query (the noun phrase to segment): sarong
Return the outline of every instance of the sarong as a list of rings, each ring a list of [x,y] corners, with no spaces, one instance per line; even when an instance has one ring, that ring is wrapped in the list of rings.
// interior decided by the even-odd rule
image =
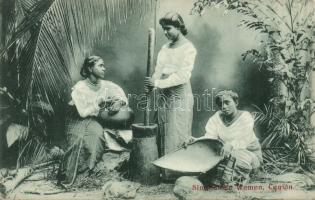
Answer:
[[[155,95],[155,104],[157,111],[158,137],[158,143],[159,157],[172,152],[177,149],[186,141],[191,137],[192,122],[193,116],[193,97],[190,82],[185,84],[176,86],[169,88],[163,89],[159,89]],[[171,179],[175,180],[178,176],[171,177],[173,172],[169,170],[162,170],[162,174],[164,179]]]

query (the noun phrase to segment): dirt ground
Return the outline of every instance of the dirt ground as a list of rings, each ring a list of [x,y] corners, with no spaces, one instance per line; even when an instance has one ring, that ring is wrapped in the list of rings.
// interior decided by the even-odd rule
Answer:
[[[200,200],[221,199],[249,199],[253,200],[262,199],[315,199],[315,190],[310,190],[310,191],[298,189],[282,189],[280,190],[270,189],[270,184],[264,183],[252,183],[251,186],[259,186],[259,189],[253,189],[253,187],[238,189],[236,186],[228,189],[224,188],[209,189],[208,191],[199,190],[195,190],[186,196],[187,200],[200,199]],[[55,185],[53,181],[41,180],[33,180],[31,181],[25,181],[12,193],[8,195],[6,199],[19,200],[43,200],[41,199],[53,200],[105,200],[102,189],[75,189],[74,191],[64,192],[56,194],[44,194],[44,193],[61,191]],[[164,184],[164,183],[157,186],[142,186],[137,190],[137,194],[134,200],[174,200],[178,199],[173,192],[174,184]]]
[[[26,181],[16,189],[16,191],[7,196],[7,199],[22,200],[39,200],[43,199],[52,200],[90,200],[105,199],[102,190],[79,190],[68,192],[56,194],[46,195],[40,192],[51,191],[52,193],[54,187],[52,183],[47,181]],[[203,200],[212,199],[315,199],[315,191],[297,190],[275,191],[266,191],[269,186],[265,185],[265,190],[263,191],[239,191],[235,190],[231,191],[221,190],[213,190],[205,192],[197,192],[193,193],[186,198],[188,199],[205,199]],[[150,199],[155,200],[176,200],[177,198],[173,193],[174,184],[159,184],[161,185],[151,187],[141,186],[138,191],[135,200],[145,200]],[[29,194],[30,191],[38,191],[38,194]]]
[[[44,199],[51,200],[95,200],[100,199],[100,200],[104,199],[103,194],[104,192],[100,189],[95,190],[87,189],[75,189],[74,191],[64,192],[56,194],[43,194],[44,192],[48,193],[49,192],[59,191],[60,189],[56,188],[55,184],[49,181],[42,180],[40,181],[26,181],[22,184],[12,193],[8,195],[6,199],[23,200],[40,200]],[[162,200],[173,199],[177,199],[173,194],[172,190],[174,185],[172,184],[161,184],[157,186],[142,186],[138,189],[137,194],[135,200],[142,200],[153,199]],[[35,192],[38,194],[30,194]]]
[[[104,161],[97,165],[98,171],[92,175],[83,173],[78,176],[75,183],[69,191],[65,192],[65,190],[56,185],[57,181],[52,173],[42,172],[34,174],[25,180],[11,193],[6,196],[6,199],[15,200],[40,200],[44,199],[51,200],[114,200],[120,198],[109,198],[104,196],[104,185],[110,181],[115,181],[117,182],[126,181],[124,177],[124,164],[129,154],[116,154],[108,153],[103,157]],[[251,183],[245,184],[242,188],[235,186],[227,186],[219,188],[204,188],[200,185],[193,185],[193,183],[187,183],[187,187],[176,191],[181,191],[181,196],[188,200],[233,199],[247,200],[268,199],[315,199],[315,179],[314,175],[309,177],[305,175],[297,173],[289,173],[277,176],[272,174],[263,173],[256,178],[253,178]],[[134,200],[174,200],[178,199],[178,193],[174,194],[174,184],[162,183],[156,186],[148,186],[140,185],[137,190]],[[109,160],[112,162],[105,162],[105,160]],[[131,184],[139,185],[136,182]],[[117,170],[119,165],[120,170]],[[291,180],[295,183],[290,183]]]

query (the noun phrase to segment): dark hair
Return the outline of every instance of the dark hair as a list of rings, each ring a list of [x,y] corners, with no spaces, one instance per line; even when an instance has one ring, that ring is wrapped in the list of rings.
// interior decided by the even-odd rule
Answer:
[[[185,26],[183,19],[180,14],[173,12],[168,12],[165,16],[160,19],[159,22],[162,27],[166,25],[171,25],[175,27],[180,29],[180,30],[183,35],[187,35],[188,32]]]
[[[93,56],[86,57],[84,61],[83,65],[80,71],[80,75],[85,78],[87,78],[90,74],[90,73],[89,69],[94,66],[96,62],[102,59],[101,57],[93,55]]]
[[[235,92],[231,90],[224,90],[219,92],[218,92],[215,97],[215,102],[218,106],[222,106],[220,105],[222,102],[222,96],[227,95],[231,97],[236,104],[238,104],[239,98],[238,94]]]

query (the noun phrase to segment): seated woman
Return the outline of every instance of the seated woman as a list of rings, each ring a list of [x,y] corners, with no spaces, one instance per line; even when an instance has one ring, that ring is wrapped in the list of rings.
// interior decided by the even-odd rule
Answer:
[[[262,161],[261,147],[258,140],[255,135],[253,128],[254,128],[254,120],[252,116],[249,112],[240,110],[237,109],[238,103],[238,95],[234,92],[225,90],[218,93],[215,97],[215,102],[219,108],[219,109],[208,121],[205,128],[206,132],[202,138],[208,138],[221,140],[224,144],[223,148],[224,158],[218,165],[209,171],[199,176],[198,178],[204,186],[215,185],[220,185],[227,184],[231,182],[243,182],[249,180],[249,174],[255,169],[257,169]],[[190,142],[195,140],[201,138],[193,138]],[[187,177],[180,177],[185,179]],[[178,182],[182,182],[180,179]]]
[[[82,171],[88,168],[91,172],[100,158],[101,158],[105,148],[104,128],[110,128],[125,129],[130,127],[133,119],[133,114],[131,110],[128,106],[128,100],[122,88],[110,81],[101,80],[104,78],[106,68],[102,59],[97,56],[88,56],[85,60],[80,72],[84,79],[77,82],[74,86],[71,94],[72,100],[69,104],[76,107],[67,121],[66,130],[69,148],[72,148],[67,159],[66,174],[67,180],[73,182],[78,170]]]
[[[227,160],[222,161],[220,167],[225,169],[222,178],[230,179],[228,177],[232,178],[236,181],[248,180],[250,172],[254,169],[257,169],[262,161],[262,156],[260,144],[254,132],[254,120],[252,116],[249,112],[240,110],[237,109],[238,103],[238,94],[230,90],[225,90],[218,93],[215,97],[215,102],[220,110],[213,115],[208,121],[205,128],[207,133],[202,137],[206,138],[219,139],[224,143],[224,154]],[[229,168],[234,166],[234,169],[230,169],[230,171],[234,171],[233,177],[227,176]],[[209,182],[221,183],[225,183],[230,180],[213,180]],[[235,160],[235,165],[232,162],[230,166],[225,166]],[[218,175],[218,168],[215,173]]]

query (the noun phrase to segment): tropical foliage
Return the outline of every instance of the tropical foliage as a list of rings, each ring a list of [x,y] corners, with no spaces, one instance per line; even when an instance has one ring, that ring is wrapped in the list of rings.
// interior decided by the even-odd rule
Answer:
[[[33,143],[35,148],[39,150],[34,154],[38,159],[37,153],[44,152],[42,148],[38,146],[39,144],[46,145],[43,141],[34,136],[45,135],[43,129],[39,129],[36,125],[40,117],[38,117],[38,107],[44,112],[51,109],[53,114],[61,105],[65,105],[70,92],[70,88],[73,84],[73,77],[79,74],[80,66],[86,56],[92,53],[93,48],[95,44],[105,43],[109,40],[119,25],[124,23],[129,16],[138,17],[140,22],[146,14],[150,14],[155,5],[155,0],[17,0],[4,2],[11,2],[10,6],[4,5],[1,7],[10,11],[2,11],[6,13],[3,26],[4,28],[2,41],[4,46],[0,53],[2,59],[1,72],[5,71],[1,78],[6,81],[1,81],[3,91],[9,90],[12,98],[18,100],[13,102],[17,109],[12,113],[23,113],[15,117],[15,121],[29,127],[32,143],[29,139],[23,142],[21,146],[21,153],[26,152]]]
[[[21,79],[20,90],[17,94],[24,94],[22,98],[27,108],[34,102],[38,93],[40,99],[54,106],[59,100],[63,98],[64,89],[69,87],[72,83],[71,72],[77,72],[84,56],[88,55],[95,44],[108,41],[111,35],[115,30],[119,24],[123,23],[131,14],[136,15],[140,18],[153,7],[154,1],[136,0],[68,0],[42,0],[40,1],[28,0],[26,1],[19,1],[26,10],[25,13],[28,13],[15,29],[13,38],[8,41],[1,55],[5,54],[10,47],[24,37],[26,41],[22,48],[21,53],[18,59],[18,64],[21,70],[20,72],[25,78]]]
[[[250,58],[255,62],[261,71],[269,74],[269,81],[273,89],[271,93],[269,105],[262,109],[258,109],[256,116],[256,121],[265,126],[265,132],[263,144],[265,151],[264,157],[266,162],[274,164],[281,162],[294,162],[303,166],[309,162],[308,157],[308,148],[305,141],[314,133],[310,123],[310,110],[313,109],[313,102],[310,98],[309,90],[311,73],[315,62],[314,14],[315,6],[313,1],[307,0],[221,0],[197,0],[194,5],[192,12],[200,15],[210,7],[216,7],[221,6],[225,8],[227,13],[233,11],[241,14],[244,18],[239,22],[241,26],[254,30],[260,33],[263,40],[260,48],[247,50],[243,55],[243,59]]]

